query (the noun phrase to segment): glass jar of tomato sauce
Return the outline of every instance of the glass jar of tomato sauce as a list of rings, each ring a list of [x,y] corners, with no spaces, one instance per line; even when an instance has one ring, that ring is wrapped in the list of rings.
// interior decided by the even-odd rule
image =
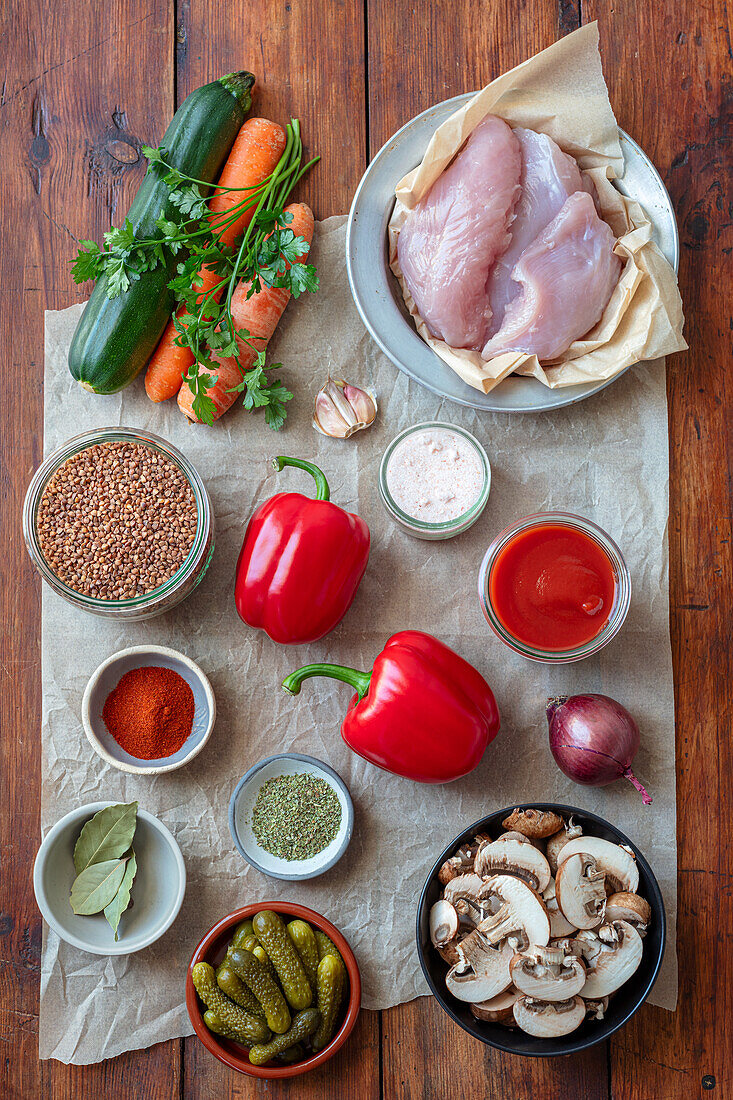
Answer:
[[[554,664],[574,662],[598,652],[619,632],[629,609],[631,593],[630,575],[619,547],[604,530],[583,517],[562,511],[529,515],[502,531],[491,544],[481,565],[478,583],[479,597],[484,615],[495,634],[509,647],[531,660]]]

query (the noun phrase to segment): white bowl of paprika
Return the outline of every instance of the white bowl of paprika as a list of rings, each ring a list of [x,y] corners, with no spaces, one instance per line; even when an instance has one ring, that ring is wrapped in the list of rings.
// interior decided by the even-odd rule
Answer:
[[[212,687],[203,670],[185,655],[167,647],[150,645],[131,647],[113,654],[102,663],[89,680],[82,700],[82,721],[88,741],[101,758],[118,769],[129,773],[154,775],[178,769],[197,756],[208,740],[215,722],[216,708]]]

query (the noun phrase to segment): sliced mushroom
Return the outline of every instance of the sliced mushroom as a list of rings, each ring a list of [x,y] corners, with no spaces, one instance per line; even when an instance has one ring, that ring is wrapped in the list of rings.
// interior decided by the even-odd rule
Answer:
[[[496,947],[490,945],[478,931],[474,930],[458,947],[460,961],[446,974],[446,986],[453,996],[460,1001],[474,1003],[486,1001],[505,991],[511,984],[509,965],[513,952],[507,944]]]
[[[639,872],[633,852],[623,846],[615,844],[602,838],[583,836],[570,841],[562,847],[559,856],[560,867],[568,858],[577,854],[587,854],[594,858],[600,871],[605,874],[606,889],[608,893],[625,892],[635,893],[639,883]]]
[[[444,947],[457,936],[459,923],[457,911],[449,901],[442,899],[432,905],[429,916],[429,926],[431,942],[435,948]]]
[[[556,893],[556,882],[554,878],[551,878],[549,883],[543,892],[542,896],[548,911],[550,919],[551,933],[551,939],[570,935],[577,930],[565,917],[560,910],[557,900]]]
[[[467,873],[456,877],[447,883],[444,890],[444,899],[452,904],[461,917],[470,918],[471,923],[476,923],[476,918],[483,910],[476,914],[475,909],[479,901],[484,883],[480,877],[473,873]]]
[[[585,983],[585,965],[580,958],[549,946],[543,947],[532,946],[525,951],[514,955],[510,965],[510,971],[513,983],[520,992],[530,997],[546,1001],[564,1001],[573,997],[581,991]]]
[[[477,846],[466,845],[461,846],[454,855],[450,857],[442,864],[438,874],[439,881],[443,886],[459,875],[469,872],[473,870],[473,862]]]
[[[586,1010],[586,1018],[594,1020],[603,1020],[608,1009],[609,997],[604,997],[597,1000],[589,1000],[584,998]]]
[[[616,892],[609,897],[606,904],[606,921],[610,923],[617,920],[623,920],[635,927],[643,939],[645,935],[651,920],[651,908],[648,902],[637,894],[628,892]]]
[[[643,950],[642,940],[635,928],[623,920],[618,920],[598,930],[600,949],[588,967],[584,992],[587,998],[594,1000],[611,994],[627,981],[635,972],[641,961]]]
[[[534,889],[540,891],[545,889],[551,877],[549,866],[543,854],[532,844],[511,839],[481,844],[477,852],[474,863],[475,874],[485,877],[494,874],[512,874],[521,879]]]
[[[548,1002],[525,996],[515,1002],[513,1009],[514,1018],[522,1030],[535,1037],[548,1038],[558,1037],[571,1033],[582,1023],[586,1016],[585,1004],[579,995],[565,1001]]]
[[[471,1013],[478,1019],[485,1022],[498,1023],[514,1022],[513,1011],[513,1005],[521,995],[517,989],[511,988],[493,998],[479,1003],[471,1004],[470,1009]]]
[[[502,824],[505,829],[514,830],[532,839],[541,839],[550,836],[562,827],[564,823],[561,816],[553,812],[534,809],[523,809],[515,808],[510,816],[503,820]]]
[[[497,875],[487,880],[482,890],[482,897],[495,911],[480,922],[478,929],[489,943],[494,944],[507,940],[515,950],[522,950],[531,944],[543,946],[549,942],[550,922],[546,907],[538,894],[521,879],[508,875]]]
[[[553,874],[556,875],[558,863],[558,856],[560,851],[569,841],[582,835],[582,827],[574,823],[571,817],[569,822],[562,828],[547,839],[545,849],[547,858]]]
[[[604,917],[606,899],[604,874],[597,866],[595,859],[590,854],[581,853],[571,856],[560,864],[555,882],[557,902],[561,913],[575,929],[590,929],[601,923]]]
[[[451,968],[460,962],[460,956],[458,952],[458,947],[462,937],[457,937],[444,946],[436,948],[441,957]]]

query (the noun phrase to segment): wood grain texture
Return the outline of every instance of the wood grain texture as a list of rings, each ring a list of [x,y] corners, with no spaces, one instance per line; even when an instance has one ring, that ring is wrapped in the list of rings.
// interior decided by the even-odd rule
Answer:
[[[3,298],[0,319],[4,414],[0,420],[2,519],[0,526],[0,648],[0,862],[0,1096],[21,1100],[39,1097],[171,1097],[179,1093],[180,1042],[170,1043],[119,1061],[82,1070],[38,1061],[37,1028],[41,919],[33,897],[31,871],[40,836],[40,580],[33,574],[23,544],[19,521],[25,489],[42,456],[43,308],[62,308],[85,296],[71,281],[68,265],[77,237],[98,237],[129,203],[145,171],[138,152],[140,142],[156,143],[173,104],[173,22],[168,4],[151,0],[115,0],[96,7],[93,19],[88,5],[17,0],[1,6],[0,41],[5,64],[0,106],[0,136],[2,144],[0,274]],[[131,79],[139,70],[157,73],[155,81]]]
[[[583,19],[599,18],[605,74],[620,125],[641,143],[662,174],[676,210],[681,240],[680,282],[690,351],[667,360],[670,437],[670,583],[671,629],[676,686],[680,1007],[675,1015],[648,1005],[611,1043],[611,1079],[613,1100],[675,1100],[679,1097],[733,1095],[733,1042],[728,1021],[733,1011],[733,902],[728,852],[733,841],[731,816],[714,808],[729,806],[732,792],[729,743],[733,720],[731,685],[733,673],[733,572],[731,527],[733,474],[733,387],[730,370],[730,255],[733,244],[728,194],[731,164],[731,27],[724,2],[667,0],[641,5],[631,0],[583,0]]]
[[[520,1058],[481,1045],[452,1021],[433,998],[424,997],[382,1013],[384,1097],[390,1100],[416,1100],[422,1098],[450,1100],[457,1096],[489,1100],[607,1100],[608,1094],[605,1054],[599,1059],[597,1048],[584,1054],[555,1059]]]
[[[186,1100],[251,1100],[266,1093],[268,1100],[345,1100],[380,1100],[379,1013],[361,1012],[354,1031],[342,1049],[320,1069],[290,1080],[264,1082],[233,1072],[211,1056],[196,1038],[187,1040],[185,1046],[185,1062],[182,1094]]]
[[[320,154],[322,161],[301,183],[298,196],[311,204],[318,219],[348,211],[353,192],[366,166],[364,46],[364,18],[361,0],[238,0],[223,6],[198,0],[182,0],[177,27],[178,54],[177,79],[178,101],[199,85],[233,69],[246,68],[256,74],[258,84],[254,112],[283,123],[292,115],[300,119],[307,155]]]
[[[446,1100],[460,1094],[488,1100],[654,1100],[733,1095],[733,1057],[729,1021],[733,1006],[730,835],[731,766],[727,751],[733,722],[731,487],[733,480],[733,398],[730,368],[730,217],[725,171],[730,165],[731,35],[724,0],[423,0],[236,0],[225,6],[206,0],[15,1],[0,6],[0,50],[5,60],[0,105],[3,169],[0,173],[0,315],[4,400],[0,429],[0,800],[0,1095],[4,1098],[199,1100],[267,1096],[332,1100]],[[31,866],[39,842],[40,588],[23,549],[19,519],[25,488],[42,452],[43,308],[61,308],[85,296],[70,280],[68,265],[77,237],[96,237],[124,211],[143,173],[139,144],[156,144],[175,106],[191,89],[232,69],[250,67],[260,79],[258,113],[301,118],[307,147],[324,158],[300,190],[319,218],[345,211],[368,159],[401,124],[435,102],[479,86],[589,19],[599,18],[605,71],[619,121],[647,150],[663,174],[678,213],[682,242],[681,280],[691,352],[669,360],[671,605],[678,730],[681,1012],[646,1007],[609,1045],[577,1058],[545,1061],[505,1057],[472,1041],[427,998],[378,1014],[364,1012],[348,1045],[324,1071],[278,1088],[225,1071],[194,1039],[166,1043],[91,1067],[69,1067],[36,1059],[41,923],[32,894]],[[461,1062],[461,1084],[448,1070]]]
[[[474,0],[435,0],[411,5],[402,0],[366,0],[367,17],[370,156],[374,155],[389,137],[413,116],[436,103],[468,91],[474,91],[551,44],[564,33],[576,27],[570,8],[562,14],[556,0],[525,0],[519,5],[513,0],[494,0],[490,3],[478,3]]]

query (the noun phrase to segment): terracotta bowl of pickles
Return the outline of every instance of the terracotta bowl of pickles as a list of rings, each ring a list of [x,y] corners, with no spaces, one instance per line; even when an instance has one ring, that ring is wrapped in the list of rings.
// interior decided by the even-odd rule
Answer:
[[[355,1025],[361,1004],[361,978],[355,956],[343,934],[327,919],[302,904],[266,901],[246,905],[220,920],[206,933],[194,952],[186,975],[186,1005],[194,1031],[209,1052],[230,1068],[253,1077],[271,1080],[299,1076],[324,1064],[343,1046]]]

